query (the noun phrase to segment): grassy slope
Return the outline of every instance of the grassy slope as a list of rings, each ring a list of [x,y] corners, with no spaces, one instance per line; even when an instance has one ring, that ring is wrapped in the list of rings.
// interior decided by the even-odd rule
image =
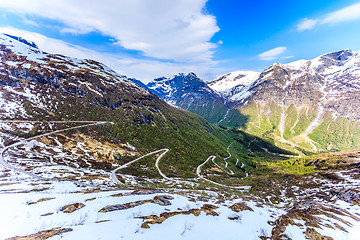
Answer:
[[[168,176],[183,177],[195,177],[195,168],[213,154],[222,159],[228,155],[226,148],[239,134],[228,134],[227,130],[222,129],[214,126],[201,117],[187,111],[172,107],[156,97],[142,100],[141,104],[135,105],[129,100],[129,104],[112,110],[108,108],[89,103],[84,99],[80,99],[75,96],[68,96],[64,99],[58,90],[54,90],[51,95],[53,103],[64,101],[49,113],[49,112],[36,108],[32,102],[24,102],[28,114],[33,116],[33,119],[46,120],[99,120],[113,122],[115,124],[109,124],[88,129],[79,129],[82,133],[97,137],[101,141],[108,141],[112,143],[124,143],[128,142],[134,146],[143,154],[162,148],[169,148],[170,150],[165,156],[160,163],[161,168]],[[240,144],[235,144],[232,150],[234,152],[243,151],[244,147]]]
[[[223,115],[225,114],[227,109],[223,103],[219,101],[215,102],[211,102],[207,103],[206,107],[203,106],[203,104],[195,105],[196,104],[178,103],[179,108],[180,107],[186,109],[191,112],[197,114],[201,116],[211,123],[215,124],[222,119]]]
[[[275,143],[280,147],[291,150],[295,147],[281,140],[280,124],[282,108],[272,102],[266,105],[262,105],[252,101],[245,106],[231,111],[226,119],[222,122],[222,126],[239,128],[264,139],[271,142]],[[354,149],[360,147],[360,139],[357,137],[360,133],[360,124],[351,119],[340,117],[334,120],[331,114],[324,114],[323,121],[313,132],[308,135],[314,142],[315,145],[322,151],[334,151]],[[305,152],[312,151],[312,146],[302,135],[316,117],[317,113],[317,108],[311,108],[307,109],[306,107],[296,108],[293,104],[285,109],[285,124],[283,137],[287,141],[294,143]]]
[[[359,166],[357,159],[359,155],[359,150],[352,150],[350,151],[346,151],[334,153],[324,153],[305,157],[301,158],[291,159],[283,161],[277,161],[262,162],[262,164],[278,171],[282,173],[300,175],[317,172],[340,170],[348,168],[350,166]]]
[[[329,116],[319,127],[312,132],[309,136],[322,146],[327,148],[327,150],[331,150],[335,151],[346,150],[353,148],[358,148],[360,145],[360,138],[359,140],[360,132],[360,123],[352,120],[352,119],[340,117],[333,121]]]

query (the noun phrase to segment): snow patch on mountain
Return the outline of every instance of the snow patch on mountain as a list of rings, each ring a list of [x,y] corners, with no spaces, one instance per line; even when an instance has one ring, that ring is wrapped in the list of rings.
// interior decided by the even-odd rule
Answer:
[[[161,77],[162,78],[157,78],[147,84],[147,87],[153,91],[157,95],[162,98],[169,103],[175,103],[182,97],[190,97],[195,94],[208,95],[220,97],[218,93],[212,90],[206,83],[196,76],[196,74],[192,73],[187,74],[181,73],[178,74],[173,76],[169,78]]]
[[[224,92],[231,89],[232,88],[240,85],[243,86],[255,81],[259,76],[260,74],[259,72],[251,71],[234,71],[236,72],[231,72],[216,79],[208,83],[208,86],[214,90],[218,92]]]
[[[249,84],[243,87],[241,86],[236,87],[232,89],[233,91],[233,93],[230,97],[229,95],[228,101],[231,102],[238,102],[243,103],[253,94],[249,91],[252,85],[252,83]]]
[[[32,67],[36,67],[36,63],[41,64],[41,66],[50,70],[54,70],[65,73],[62,69],[54,69],[51,63],[61,64],[67,67],[65,68],[72,71],[76,71],[84,69],[88,69],[94,73],[101,75],[109,80],[107,83],[108,84],[119,82],[124,82],[128,84],[134,86],[138,86],[131,81],[127,79],[127,77],[116,72],[109,68],[105,65],[101,63],[92,60],[86,59],[80,59],[69,57],[64,56],[59,54],[50,54],[39,49],[36,44],[30,41],[24,39],[20,37],[11,36],[4,34],[0,34],[0,46],[2,51],[10,51],[19,56],[26,57],[19,60],[3,60],[3,55],[5,54],[0,54],[0,60],[8,66],[17,67],[21,66],[22,68],[29,69]]]

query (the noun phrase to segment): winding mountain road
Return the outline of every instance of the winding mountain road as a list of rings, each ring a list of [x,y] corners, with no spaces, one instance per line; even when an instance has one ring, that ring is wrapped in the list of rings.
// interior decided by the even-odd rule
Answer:
[[[113,124],[112,122],[92,121],[49,121],[45,122],[37,121],[10,120],[1,121],[6,123],[13,122],[18,123],[22,122],[35,123],[91,123],[83,125],[67,128],[47,133],[42,134],[19,141],[3,148],[0,153],[0,164],[9,169],[21,173],[25,174],[36,179],[45,181],[52,180],[57,180],[50,178],[44,178],[39,176],[15,167],[11,165],[5,160],[4,156],[5,152],[9,149],[23,144],[34,139],[60,133],[63,132],[76,129],[92,126],[96,126],[111,123],[109,124]],[[135,162],[140,160],[145,157],[161,152],[164,152],[158,156],[156,160],[155,165],[159,173],[164,179],[178,183],[194,184],[195,183],[183,180],[179,180],[168,177],[161,171],[159,167],[159,163],[161,159],[169,150],[168,148],[164,148],[149,153],[144,155],[129,162],[125,164],[120,166],[112,171],[110,176],[113,181],[117,184],[122,184],[116,177],[116,172],[119,170],[127,167]],[[205,178],[200,174],[200,170],[202,166],[206,164],[210,160],[212,160],[214,164],[218,166],[214,161],[217,156],[211,155],[201,164],[197,167],[196,172],[199,178],[210,183],[220,186],[230,188],[244,190],[248,190],[252,187],[248,186],[230,186],[218,183]],[[231,157],[231,153],[229,151],[230,144],[228,147],[229,156],[224,159],[224,162]]]
[[[20,145],[37,138],[51,135],[71,130],[76,129],[82,128],[90,126],[94,126],[101,125],[109,123],[110,122],[90,121],[48,121],[50,122],[45,122],[47,123],[51,122],[62,123],[68,123],[75,122],[80,123],[80,122],[84,123],[93,122],[93,123],[64,129],[42,134],[22,140],[18,142],[12,144],[3,148],[0,153],[0,164],[1,164],[6,168],[22,173],[39,180],[54,180],[52,179],[44,178],[17,168],[11,165],[7,162],[5,161],[4,157],[4,153],[9,149],[16,146]],[[21,121],[13,120],[15,121],[8,120],[6,121],[0,121],[3,122],[17,122],[15,123],[21,122],[38,123],[41,121]]]
[[[155,165],[160,175],[164,178],[168,180],[172,180],[172,179],[167,177],[166,175],[162,173],[158,166],[158,163],[163,156],[170,150],[166,148],[163,149],[157,150],[144,155],[129,162],[125,164],[120,166],[112,171],[111,174],[111,179],[117,184],[123,184],[117,179],[116,174],[116,172],[119,170],[127,167],[135,162],[136,162],[148,156],[164,151],[156,160],[156,161]]]
[[[213,160],[217,157],[213,155],[212,155],[206,159],[203,163],[198,166],[196,170],[196,174],[198,175],[199,179],[201,179],[208,182],[218,186],[229,188],[241,190],[250,190],[251,188],[251,186],[230,186],[218,183],[210,180],[204,177],[200,174],[201,168],[204,165],[210,160],[215,161]]]
[[[227,161],[232,155],[229,149],[230,147],[233,143],[232,141],[232,143],[228,145],[227,150],[227,151],[229,155],[230,156],[225,157],[224,160],[225,164],[225,168],[229,170],[228,171],[223,168],[220,166],[215,162],[215,158],[212,159],[212,162],[220,169],[224,172],[229,175],[233,175],[235,174],[232,170],[228,168],[228,163]]]

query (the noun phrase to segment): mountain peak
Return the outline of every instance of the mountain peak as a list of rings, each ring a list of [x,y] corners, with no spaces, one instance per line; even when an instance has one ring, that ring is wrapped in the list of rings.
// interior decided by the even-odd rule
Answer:
[[[338,61],[345,61],[354,56],[355,54],[352,50],[348,49],[344,49],[344,50],[337,51],[335,52],[327,53],[319,57],[322,58],[329,58]]]
[[[187,76],[188,77],[198,78],[196,74],[194,72],[190,72]]]
[[[27,40],[21,37],[19,37],[7,34],[4,34],[4,35],[16,40],[22,43],[34,48],[39,49],[37,45],[32,41]]]
[[[258,78],[260,74],[259,72],[251,71],[234,71],[219,77],[216,79],[208,83],[209,87],[218,92],[223,93],[227,92],[233,88],[238,86],[242,86],[242,87],[254,81]]]
[[[164,77],[158,77],[160,78],[156,78],[152,81],[159,82],[160,82],[168,78]]]

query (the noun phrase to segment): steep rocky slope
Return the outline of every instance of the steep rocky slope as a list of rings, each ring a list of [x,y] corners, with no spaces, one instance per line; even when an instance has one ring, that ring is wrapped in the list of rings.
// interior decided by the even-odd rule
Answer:
[[[170,106],[151,92],[133,83],[130,79],[115,72],[100,63],[90,60],[82,60],[44,52],[38,49],[36,45],[18,38],[0,34],[0,115],[2,120],[75,121],[104,121],[114,123],[98,126],[96,130],[87,128],[75,130],[69,133],[72,139],[95,139],[110,146],[123,146],[126,151],[128,143],[136,148],[131,153],[137,155],[166,147],[170,149],[163,162],[169,161],[164,167],[172,167],[172,174],[191,176],[196,174],[193,169],[211,154],[227,156],[226,146],[232,141],[220,128],[215,128],[204,119],[192,113]],[[96,148],[91,153],[100,161],[113,152],[101,152]],[[42,133],[42,129],[34,123],[26,137]],[[125,154],[116,159],[127,159]],[[17,134],[12,129],[11,134]]]
[[[148,87],[153,90],[155,94],[162,98],[167,102],[200,115],[209,121],[215,123],[221,119],[223,114],[226,112],[226,108],[223,97],[218,93],[213,90],[203,81],[193,73],[186,74],[181,73],[170,78],[158,78],[147,84]]]
[[[273,139],[283,146],[301,147],[311,151],[330,150],[339,150],[360,147],[358,136],[360,132],[359,122],[360,118],[359,100],[360,90],[360,53],[349,50],[344,50],[336,52],[325,54],[312,60],[302,60],[287,64],[280,64],[276,63],[262,72],[256,81],[242,88],[239,94],[231,99],[236,107],[221,124],[234,127],[233,121],[238,121],[238,113],[248,117],[244,129],[261,137]]]
[[[96,238],[113,239],[115,235],[125,239],[161,239],[170,237],[180,239],[201,239],[224,238],[235,239],[240,235],[263,239],[357,239],[359,227],[360,200],[359,191],[359,151],[313,156],[301,159],[277,160],[289,154],[256,137],[237,131],[225,131],[211,125],[200,117],[187,111],[172,107],[148,91],[134,84],[133,80],[112,71],[102,64],[89,60],[80,60],[42,52],[32,43],[23,39],[0,35],[0,84],[1,98],[0,145],[2,149],[0,155],[0,226],[7,226],[0,233],[0,239],[92,239]],[[242,99],[237,106],[251,106],[251,101],[266,101],[255,90],[266,84],[259,81],[244,87],[239,94]],[[263,161],[257,157],[260,152],[273,161]],[[87,124],[77,120],[96,121]]]
[[[359,85],[360,73],[360,53],[349,50],[343,50],[338,52],[328,53],[311,60],[302,60],[287,64],[281,64],[275,63],[260,74],[255,72],[241,71],[230,73],[206,84],[192,74],[186,76],[182,74],[169,79],[158,79],[148,85],[159,96],[177,106],[187,109],[204,117],[208,120],[223,127],[239,128],[275,143],[282,147],[289,149],[300,148],[306,151],[328,151],[352,149],[360,147],[360,141],[357,137],[360,133]]]
[[[231,72],[222,76],[218,77],[218,78],[207,83],[207,85],[215,91],[219,92],[226,100],[231,98],[233,96],[242,88],[248,84],[253,82],[258,78],[260,74],[259,72],[251,71],[234,71],[236,72]]]

